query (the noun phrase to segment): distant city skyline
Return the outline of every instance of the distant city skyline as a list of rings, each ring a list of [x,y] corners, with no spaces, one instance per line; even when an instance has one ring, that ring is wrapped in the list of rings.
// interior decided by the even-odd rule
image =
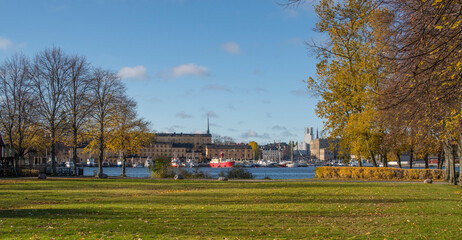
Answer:
[[[315,75],[316,60],[305,43],[323,38],[312,30],[315,26],[316,18],[311,0],[296,8],[288,8],[281,5],[285,0],[228,1],[222,0],[207,0],[111,1],[107,0],[93,1],[50,0],[46,1],[0,1],[2,29],[0,33],[0,62],[20,52],[30,57],[47,48],[60,47],[67,53],[85,56],[94,66],[110,69],[118,74],[127,87],[127,94],[137,100],[139,115],[152,123],[151,128],[156,132],[207,133],[207,115],[210,119],[210,131],[212,135],[228,136],[239,142],[255,141],[261,144],[282,141],[303,141],[305,127],[322,128],[322,120],[315,116],[316,99],[308,94],[304,80]]]

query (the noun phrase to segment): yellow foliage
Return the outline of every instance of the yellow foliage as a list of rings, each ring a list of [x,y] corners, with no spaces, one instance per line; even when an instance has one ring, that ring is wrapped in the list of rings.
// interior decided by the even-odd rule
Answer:
[[[461,22],[461,20],[457,21],[451,26],[451,29],[454,29],[458,27]]]
[[[434,6],[440,3],[442,0],[435,0],[433,4],[431,5]]]
[[[39,170],[37,169],[20,169],[19,175],[25,177],[35,177],[39,176]]]

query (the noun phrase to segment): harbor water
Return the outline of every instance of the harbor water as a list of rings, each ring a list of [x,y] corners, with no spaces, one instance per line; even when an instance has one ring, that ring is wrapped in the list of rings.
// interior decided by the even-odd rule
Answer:
[[[301,179],[314,178],[315,174],[315,167],[300,167],[292,168],[284,167],[286,168],[268,167],[260,167],[258,168],[244,168],[248,171],[252,173],[254,179],[262,179],[266,178],[273,179]],[[126,167],[126,175],[129,177],[142,178],[146,178],[152,176],[148,168],[138,168]],[[225,168],[221,168],[199,167],[197,171],[201,171],[208,174],[211,178],[218,178],[221,171],[225,173],[231,169]],[[104,167],[102,172],[110,176],[120,176],[122,172],[122,167]],[[94,176],[94,171],[98,172],[98,167],[84,167],[84,176]],[[192,172],[196,171],[195,168],[184,168],[187,170]]]

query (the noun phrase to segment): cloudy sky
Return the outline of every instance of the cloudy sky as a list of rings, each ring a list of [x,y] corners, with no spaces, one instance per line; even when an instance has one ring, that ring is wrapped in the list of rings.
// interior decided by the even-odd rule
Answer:
[[[223,136],[229,136],[240,142],[256,141],[261,144],[276,141],[302,141],[304,127],[322,128],[322,120],[317,118],[314,111],[317,99],[308,94],[303,80],[315,75],[316,58],[304,43],[319,39],[319,35],[313,31],[316,19],[311,1],[297,8],[287,8],[281,5],[286,0],[139,0],[135,1],[121,0],[29,0],[0,0],[0,62],[18,52],[31,56],[44,49],[54,46],[62,48],[66,53],[84,55],[93,65],[116,71],[127,86],[128,94],[138,102],[139,115],[150,121],[152,129],[157,132],[205,133],[206,129],[207,115],[209,115],[211,133]]]

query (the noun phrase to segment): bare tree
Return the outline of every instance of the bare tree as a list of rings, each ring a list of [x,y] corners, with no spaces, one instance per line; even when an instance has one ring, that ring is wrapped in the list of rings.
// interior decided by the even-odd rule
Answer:
[[[114,115],[117,109],[117,105],[120,101],[118,100],[125,94],[125,87],[116,74],[110,71],[100,69],[96,69],[93,74],[93,84],[91,93],[93,97],[94,110],[91,114],[94,122],[94,129],[92,130],[94,138],[89,147],[97,146],[99,155],[98,163],[99,165],[99,176],[103,178],[103,171],[104,153],[107,147],[109,132],[110,132],[114,122]]]
[[[213,139],[213,143],[219,145],[230,145],[235,144],[235,142],[233,138],[228,136],[226,136],[214,135]]]
[[[50,134],[51,155],[52,168],[53,174],[56,174],[57,167],[56,156],[56,143],[61,136],[66,125],[66,116],[65,109],[66,93],[69,87],[72,73],[72,62],[69,56],[64,53],[60,48],[53,48],[51,49],[47,49],[37,54],[33,62],[32,77],[32,82],[33,88],[38,99],[38,107],[40,118],[42,125]]]
[[[35,120],[36,112],[34,104],[35,100],[31,90],[30,71],[30,64],[27,58],[22,55],[15,55],[4,62],[0,67],[0,127],[2,132],[6,133],[7,144],[10,151],[14,152],[14,167],[18,169],[20,160],[27,152],[30,148],[37,129]]]
[[[92,110],[93,106],[90,95],[92,84],[90,72],[90,65],[83,56],[74,56],[70,58],[70,77],[69,86],[66,93],[65,100],[65,108],[68,115],[68,122],[70,129],[70,138],[72,150],[72,158],[74,169],[74,174],[76,174],[77,152],[77,148],[79,144],[79,139],[81,139],[81,135],[82,129]]]

